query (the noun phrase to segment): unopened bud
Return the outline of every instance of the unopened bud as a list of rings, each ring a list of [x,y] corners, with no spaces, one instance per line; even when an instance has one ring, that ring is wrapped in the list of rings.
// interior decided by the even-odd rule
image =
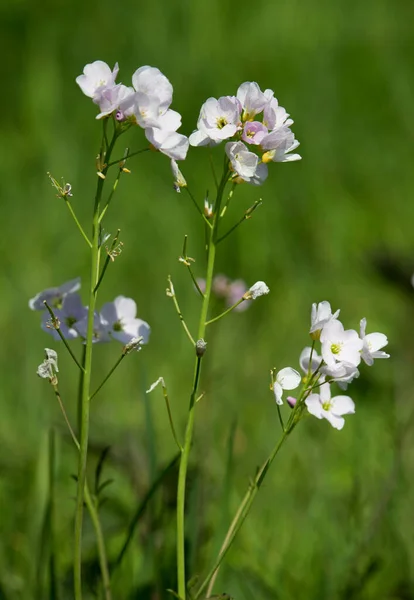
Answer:
[[[293,397],[289,396],[286,399],[287,402],[289,406],[293,409],[297,402],[297,399]]]

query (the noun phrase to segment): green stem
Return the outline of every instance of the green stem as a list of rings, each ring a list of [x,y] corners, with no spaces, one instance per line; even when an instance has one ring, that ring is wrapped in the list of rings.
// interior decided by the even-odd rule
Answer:
[[[268,469],[280,450],[289,433],[284,432],[268,458],[258,472],[255,478],[244,497],[228,530],[216,560],[212,568],[194,596],[194,600],[197,600],[209,584],[207,592],[207,598],[211,595],[212,589],[220,566],[245,520],[250,510],[256,496],[262,484]]]
[[[85,240],[89,247],[92,248],[92,244],[81,225],[76,215],[70,202],[66,196],[65,201],[65,202],[69,210],[69,211],[73,218],[82,236]]]
[[[110,261],[114,262],[114,255],[112,254],[116,247],[117,246],[120,233],[120,229],[118,229],[116,234],[111,244],[109,252],[107,248],[107,256],[104,264],[99,278],[94,290],[95,295],[103,280],[105,273]],[[122,243],[119,244],[122,246]]]
[[[63,342],[65,346],[75,363],[81,371],[84,371],[84,367],[80,364],[70,347],[66,339],[62,333],[60,328],[59,319],[55,315],[52,309],[48,304],[46,300],[43,302],[51,317],[51,320],[54,328]]]
[[[104,385],[111,376],[123,359],[125,358],[126,354],[124,353],[123,352],[116,362],[104,379],[95,391],[90,395],[89,400],[90,401],[94,398]]]
[[[240,220],[233,225],[226,233],[217,240],[217,243],[220,243],[225,239],[239,227],[242,223],[250,218],[253,212],[256,208],[262,204],[262,200],[258,200],[250,207],[240,219]]]
[[[188,187],[189,186],[185,186],[185,189],[189,195],[196,209],[210,229],[212,229],[212,225],[210,221],[207,219],[202,210],[199,206],[196,200]]]
[[[181,455],[177,491],[177,569],[178,595],[181,600],[186,600],[185,547],[185,506],[186,484],[189,456],[191,448],[194,426],[196,400],[201,368],[201,357],[197,356],[195,365],[193,385],[190,400],[183,451]],[[213,280],[216,251],[217,236],[221,203],[228,176],[228,162],[226,158],[223,176],[217,191],[217,195],[214,210],[214,219],[212,228],[210,223],[210,233],[208,243],[208,249],[206,283],[206,289],[203,300],[200,316],[198,334],[198,339],[204,338]]]
[[[98,279],[99,255],[99,220],[100,206],[105,179],[98,177],[97,188],[95,198],[92,227],[91,270],[89,290],[88,315],[86,339],[85,364],[82,391],[81,414],[80,448],[78,466],[77,494],[75,520],[74,549],[74,590],[75,600],[82,600],[82,581],[81,577],[82,557],[82,536],[83,510],[89,434],[90,391],[94,322],[94,316],[96,301],[95,287]],[[115,130],[105,158],[108,162],[118,135]],[[103,171],[103,176],[107,173],[108,165]]]
[[[219,320],[226,315],[232,311],[244,301],[246,300],[243,296],[241,299],[240,299],[234,304],[225,311],[216,317],[207,321],[205,324],[206,326],[215,322]]]
[[[195,346],[195,341],[192,336],[190,331],[185,321],[179,306],[178,301],[175,294],[175,289],[172,282],[171,278],[169,275],[168,280],[170,287],[168,291],[167,289],[168,296],[172,298],[176,311],[182,324],[184,330],[188,338],[193,346]]]
[[[151,149],[149,147],[144,149],[130,153],[128,153],[127,157],[124,156],[121,158],[108,163],[106,168],[108,168],[116,164],[122,163],[122,162],[126,160],[126,158],[130,159],[132,157],[148,151]]]

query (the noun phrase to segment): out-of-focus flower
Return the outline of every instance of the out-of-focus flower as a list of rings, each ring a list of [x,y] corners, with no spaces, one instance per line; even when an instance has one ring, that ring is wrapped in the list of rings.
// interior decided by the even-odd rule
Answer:
[[[150,332],[150,328],[147,322],[140,319],[136,318],[137,308],[136,304],[134,300],[123,296],[119,296],[112,302],[106,303],[102,308],[100,312],[100,316],[104,327],[110,336],[118,340],[124,344],[128,344],[133,338],[142,337],[142,343],[148,343]]]
[[[328,367],[334,367],[336,363],[344,361],[357,367],[361,360],[361,351],[363,344],[356,331],[352,330],[345,330],[341,322],[337,320],[332,320],[323,326],[320,338],[322,345],[321,353],[325,362]]]
[[[45,301],[53,308],[61,308],[64,297],[79,290],[81,286],[81,279],[79,277],[65,283],[58,287],[49,288],[39,293],[34,297],[29,300],[29,309],[40,311],[45,311],[46,309],[44,302]]]
[[[306,398],[305,403],[308,409],[309,413],[319,419],[326,418],[335,429],[341,430],[345,423],[343,415],[351,414],[355,413],[355,404],[349,396],[340,395],[335,397],[331,397],[330,385],[326,383],[322,383],[319,394],[315,393]]]
[[[56,351],[45,347],[45,360],[38,366],[37,371],[37,375],[42,378],[48,379],[52,382],[57,383],[56,373],[59,372],[57,361],[58,357]]]
[[[185,179],[178,166],[177,162],[173,159],[171,159],[171,169],[173,174],[174,180],[174,187],[177,192],[180,192],[181,188],[187,186],[187,183]]]
[[[279,371],[276,376],[275,380],[273,384],[273,389],[275,397],[276,402],[279,406],[283,404],[282,398],[283,390],[290,390],[294,389],[298,387],[301,381],[301,377],[299,373],[294,369],[290,367],[286,367]]]
[[[100,314],[96,310],[94,313],[92,342],[95,343],[106,343],[110,342],[112,338],[109,333],[107,324],[102,318]],[[82,320],[76,323],[76,328],[80,336],[85,340],[87,335],[88,316],[85,316]]]
[[[225,96],[218,99],[214,98],[209,98],[202,106],[197,124],[197,129],[190,136],[189,141],[192,146],[201,146],[220,143],[223,140],[228,139],[234,136],[241,126],[240,118],[241,106],[237,98],[233,96]]]
[[[331,366],[323,365],[321,368],[321,372],[325,377],[329,378],[337,383],[341,387],[346,388],[348,384],[352,382],[354,378],[358,378],[360,373],[358,369],[355,365],[350,363],[346,361],[340,361]]]
[[[366,334],[366,325],[367,321],[364,317],[360,322],[360,334],[363,344],[361,352],[362,358],[367,365],[372,366],[374,362],[374,359],[384,358],[388,358],[391,356],[380,349],[388,344],[388,339],[384,334],[376,332],[377,333]]]
[[[61,308],[55,308],[53,312],[55,316],[59,321],[59,327],[62,334],[67,340],[77,338],[79,334],[77,328],[77,323],[85,318],[88,313],[88,309],[83,306],[80,296],[76,293],[72,293],[66,295],[63,299]],[[55,328],[51,324],[50,314],[45,310],[42,315],[42,329],[53,336],[54,339],[60,341],[60,337]]]
[[[317,304],[315,303],[312,304],[311,319],[311,323],[310,334],[320,332],[325,325],[329,322],[338,318],[340,312],[339,308],[333,315],[332,312],[330,303],[326,301],[323,301]],[[320,336],[315,336],[318,338]]]
[[[99,101],[100,94],[106,89],[113,87],[119,70],[118,63],[116,63],[112,72],[108,65],[104,62],[99,60],[85,66],[82,74],[76,78],[76,82],[79,86],[84,94],[89,97]]]
[[[245,298],[254,300],[263,295],[264,295],[268,294],[270,290],[269,289],[267,285],[263,281],[259,281],[249,288],[249,289],[244,295]]]
[[[283,107],[279,106],[277,99],[273,97],[264,108],[263,120],[263,124],[271,131],[278,128],[282,126],[290,127],[293,123],[293,120],[288,118],[290,116]]]
[[[312,352],[312,347],[305,347],[301,353],[299,360],[300,367],[306,375],[309,370],[310,365],[310,374],[314,373],[319,367],[321,365],[322,359],[318,354],[314,348]],[[312,360],[310,359],[312,355]]]

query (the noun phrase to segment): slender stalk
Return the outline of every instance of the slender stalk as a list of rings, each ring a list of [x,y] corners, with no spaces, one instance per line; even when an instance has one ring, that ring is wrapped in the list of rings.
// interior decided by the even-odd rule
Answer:
[[[187,595],[186,588],[185,559],[185,506],[186,484],[189,457],[192,441],[194,426],[196,400],[201,368],[201,356],[196,356],[193,385],[190,400],[183,451],[181,455],[177,491],[177,567],[178,595],[181,600],[186,600]],[[220,214],[220,207],[228,176],[228,163],[226,159],[222,180],[218,188],[214,210],[214,219],[212,228],[210,223],[210,233],[208,241],[208,248],[206,282],[206,289],[203,300],[200,316],[198,334],[198,339],[204,338],[213,280],[216,251],[217,236]]]
[[[56,331],[63,342],[65,346],[75,363],[81,371],[84,371],[84,367],[81,365],[71,349],[66,339],[62,333],[60,328],[60,324],[59,320],[55,315],[52,309],[48,304],[46,300],[43,302],[49,313],[50,314],[53,327]]]
[[[211,324],[219,320],[226,315],[232,311],[244,301],[246,300],[243,296],[241,299],[240,299],[234,304],[225,311],[216,317],[213,318],[209,320],[205,323],[206,326]]]
[[[261,199],[257,201],[255,201],[255,202],[245,213],[240,219],[240,220],[233,225],[226,233],[217,240],[217,243],[220,243],[225,239],[239,227],[242,223],[250,218],[253,212],[256,208],[262,204],[262,200]]]
[[[66,196],[65,200],[65,204],[66,204],[69,210],[69,211],[73,218],[82,236],[90,248],[92,248],[92,244],[81,225],[78,219],[70,202]]]
[[[210,229],[212,229],[212,225],[208,219],[207,219],[192,193],[188,187],[189,186],[185,186],[185,189],[190,197],[196,209]]]
[[[84,492],[85,496],[85,502],[89,512],[95,531],[97,541],[99,560],[101,572],[105,595],[105,600],[111,600],[110,580],[104,538],[97,509],[89,491],[87,483],[85,481],[85,488]],[[64,406],[57,384],[52,384],[63,416],[78,452],[80,451],[80,445],[72,427]]]
[[[126,158],[130,159],[132,157],[148,151],[151,149],[149,148],[150,147],[130,153],[129,152],[127,157],[124,156],[107,164],[107,168],[108,168],[116,164],[122,163],[122,162],[126,160]]]
[[[112,241],[110,249],[106,248],[107,252],[107,256],[104,263],[100,276],[96,285],[94,289],[95,295],[103,280],[106,270],[108,266],[111,261],[113,262],[115,258],[120,252],[120,247],[122,247],[122,243],[121,241],[117,250],[115,250],[118,243],[120,233],[120,229],[118,229],[116,234]]]
[[[127,354],[123,353],[121,355],[116,362],[104,379],[95,391],[90,395],[89,400],[90,401],[94,398],[114,372],[126,355]]]
[[[82,555],[82,532],[84,495],[85,487],[89,432],[89,420],[90,402],[89,398],[91,377],[94,319],[96,300],[95,288],[98,278],[99,254],[99,217],[101,200],[105,179],[98,177],[92,224],[91,275],[90,274],[87,330],[85,344],[86,344],[84,373],[82,389],[81,416],[80,447],[79,453],[77,494],[75,520],[74,549],[74,590],[75,600],[82,600],[82,582],[81,577]],[[117,138],[116,128],[104,159],[109,162],[110,157]],[[109,167],[107,165],[102,172],[105,177]]]
[[[212,568],[194,596],[194,600],[197,600],[208,585],[207,597],[210,596],[221,564],[243,524],[249,512],[266,474],[268,469],[280,450],[288,435],[289,434],[285,431],[267,459],[257,474],[254,480],[250,485],[248,490],[243,499],[228,530],[216,560]]]
[[[175,289],[172,282],[171,278],[169,275],[168,280],[170,286],[167,291],[167,295],[172,298],[176,311],[182,324],[184,330],[188,338],[193,346],[195,346],[195,341],[192,336],[181,312],[175,293]]]
[[[57,552],[56,537],[56,493],[55,489],[56,469],[56,439],[55,432],[52,428],[49,433],[49,511],[50,543],[51,548],[49,562],[49,572],[50,600],[58,600],[60,597],[56,561]]]

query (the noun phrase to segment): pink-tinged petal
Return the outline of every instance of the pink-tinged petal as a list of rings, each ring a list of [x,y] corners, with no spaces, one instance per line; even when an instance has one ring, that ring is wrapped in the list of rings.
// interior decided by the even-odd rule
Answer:
[[[331,411],[334,415],[338,416],[355,413],[355,405],[352,399],[348,396],[343,395],[339,395],[332,398],[331,403]]]
[[[141,66],[133,75],[132,80],[133,86],[137,92],[158,98],[162,112],[166,111],[169,107],[172,101],[173,87],[165,75],[157,68],[146,66]]]
[[[323,412],[324,412],[321,405],[319,395],[317,394],[311,394],[307,399],[306,397],[305,403],[308,409],[308,412],[314,416],[319,419],[323,419]]]

